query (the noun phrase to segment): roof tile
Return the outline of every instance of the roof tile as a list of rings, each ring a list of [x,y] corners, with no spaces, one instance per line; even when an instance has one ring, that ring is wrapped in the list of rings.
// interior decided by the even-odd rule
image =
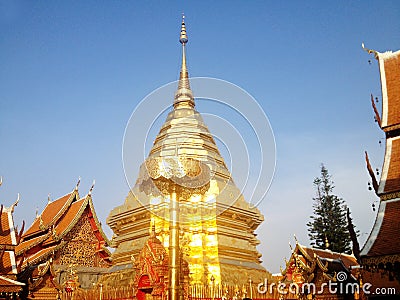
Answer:
[[[46,226],[56,221],[56,219],[60,217],[60,213],[63,209],[68,203],[73,193],[70,193],[66,195],[46,205],[46,206],[41,215],[41,219],[43,220],[43,225]],[[38,232],[40,231],[39,224],[40,226],[40,218],[36,218],[35,220],[29,229],[24,233],[23,238]]]
[[[400,200],[397,201],[387,202],[382,223],[378,234],[374,243],[366,256],[374,256],[396,254],[400,253]]]

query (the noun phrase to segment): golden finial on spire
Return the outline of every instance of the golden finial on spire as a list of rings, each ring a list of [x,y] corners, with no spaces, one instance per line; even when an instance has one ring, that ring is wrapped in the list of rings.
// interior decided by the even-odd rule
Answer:
[[[182,22],[181,29],[180,38],[179,40],[181,44],[185,45],[188,41],[186,30],[185,21],[185,16],[183,13],[182,18]]]
[[[183,14],[182,19],[180,37],[179,41],[182,45],[182,62],[179,80],[178,85],[178,89],[175,94],[174,108],[181,107],[185,107],[194,108],[195,104],[193,95],[190,87],[188,71],[186,63],[186,54],[185,47],[188,41],[185,22],[185,17]]]

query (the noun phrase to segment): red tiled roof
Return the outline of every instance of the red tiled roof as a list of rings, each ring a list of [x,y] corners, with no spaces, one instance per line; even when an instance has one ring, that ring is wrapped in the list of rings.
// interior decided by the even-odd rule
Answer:
[[[388,164],[390,165],[383,167],[388,169],[387,175],[385,179],[384,193],[388,193],[400,191],[400,138],[392,138],[391,141],[391,147],[390,158],[388,159],[385,158],[385,165]],[[400,110],[399,112],[399,119],[400,117]],[[400,76],[399,79],[400,82]]]
[[[11,279],[0,275],[0,292],[18,292],[22,290],[22,286],[26,285],[25,284]]]
[[[56,245],[50,247],[42,249],[34,254],[26,258],[25,259],[22,265],[22,269],[26,267],[28,262],[30,263],[28,264],[34,264],[36,263],[46,256],[50,255],[52,251],[56,248]]]
[[[82,214],[82,213],[87,205],[88,204],[85,198],[83,198],[78,201],[73,203],[68,210],[61,220],[56,226],[55,228],[56,232],[59,236],[63,235],[67,229],[71,226],[73,221],[75,220],[77,221]]]
[[[16,274],[15,257],[14,252],[12,251],[5,251],[0,262],[0,266],[1,274],[4,275],[12,274]],[[13,264],[14,262],[14,266]]]
[[[375,256],[396,254],[400,253],[400,200],[395,201],[386,201],[386,205],[384,213],[382,222],[378,233],[374,242],[366,255],[367,256]]]
[[[62,214],[65,209],[66,209],[73,199],[74,193],[72,192],[46,205],[46,206],[41,215],[41,217],[44,226],[48,226],[54,223]],[[40,218],[37,218],[33,223],[29,229],[23,234],[23,238],[24,238],[35,233],[40,232],[40,227],[39,229],[40,222]]]
[[[88,203],[86,198],[85,198],[73,203],[69,208],[55,227],[55,231],[57,236],[61,237],[69,231],[79,219]],[[50,237],[42,244],[45,245],[54,242],[54,240],[52,236],[48,236]]]
[[[307,253],[310,257],[314,257],[314,253],[319,257],[324,259],[341,260],[346,267],[347,268],[351,267],[349,266],[354,266],[359,265],[356,259],[353,255],[349,255],[347,254],[334,252],[327,250],[317,249],[305,247],[303,247],[303,248]]]
[[[15,252],[17,256],[37,245],[43,241],[47,239],[47,238],[50,234],[48,232],[47,234],[38,236],[39,237],[32,238],[22,242],[18,245],[16,246],[15,251]]]
[[[385,127],[400,124],[400,51],[398,51],[391,56],[381,55],[385,58],[383,59],[384,65],[384,79],[381,73],[381,80],[385,79],[387,96],[387,104],[383,100],[383,105],[386,105],[387,113],[387,120],[386,124],[383,124]]]
[[[3,208],[3,212],[1,213],[0,228],[0,245],[13,245],[10,233],[9,217],[9,213],[8,211],[4,211],[5,208]]]

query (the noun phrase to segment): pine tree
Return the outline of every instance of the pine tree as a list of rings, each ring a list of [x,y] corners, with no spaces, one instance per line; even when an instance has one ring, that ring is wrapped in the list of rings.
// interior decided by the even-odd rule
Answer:
[[[308,229],[308,233],[312,246],[319,249],[328,249],[335,252],[346,253],[351,253],[351,240],[347,225],[347,207],[343,199],[333,194],[332,194],[334,187],[331,177],[326,167],[322,163],[321,168],[321,176],[314,179],[313,183],[316,189],[316,197],[312,199],[314,202],[313,207],[314,215],[311,216],[311,221],[307,223]]]

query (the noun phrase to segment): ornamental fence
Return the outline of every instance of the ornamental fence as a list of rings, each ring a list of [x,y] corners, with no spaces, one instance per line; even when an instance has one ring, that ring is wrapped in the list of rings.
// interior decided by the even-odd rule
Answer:
[[[276,289],[262,293],[258,291],[257,286],[252,285],[234,286],[220,285],[216,286],[199,284],[192,284],[188,290],[188,300],[241,300],[246,298],[256,300],[267,300],[290,299],[298,299],[295,295],[289,293],[285,294],[279,293]],[[104,287],[87,290],[78,289],[71,293],[67,293],[64,291],[60,298],[62,300],[131,300],[135,299],[132,286],[128,286],[124,287],[113,288],[109,287]],[[150,293],[146,295],[146,300],[153,300]],[[161,300],[166,300],[168,295],[164,294]]]

